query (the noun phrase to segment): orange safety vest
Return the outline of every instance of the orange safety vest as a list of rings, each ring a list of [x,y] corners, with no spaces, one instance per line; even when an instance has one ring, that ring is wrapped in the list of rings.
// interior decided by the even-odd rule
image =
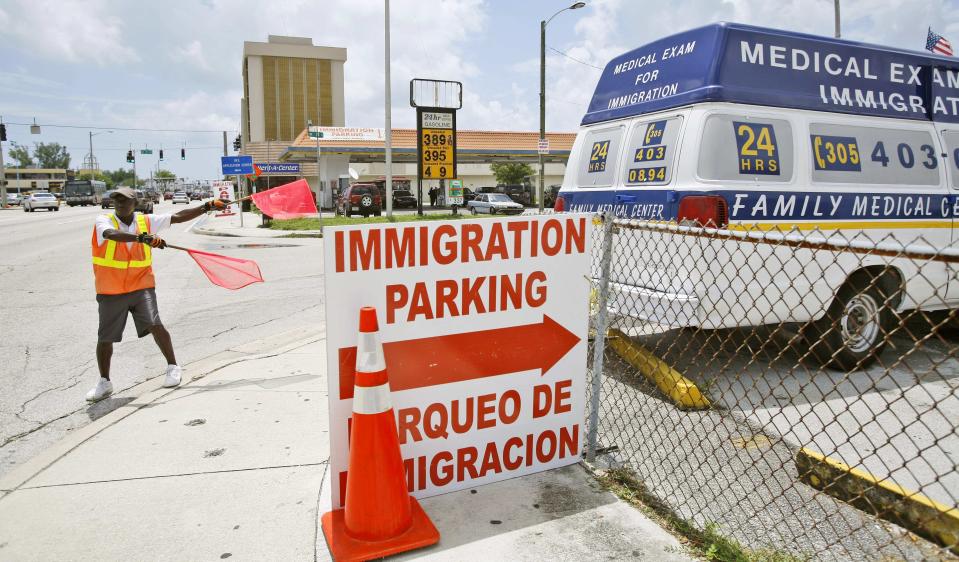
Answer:
[[[92,238],[92,258],[95,281],[96,293],[107,295],[130,293],[138,290],[156,287],[152,266],[152,256],[151,247],[147,244],[133,243],[131,248],[126,247],[128,243],[105,239],[103,244],[98,244],[95,226]],[[149,232],[148,218],[144,215],[137,213],[135,217],[138,232]],[[118,220],[114,213],[109,216],[116,230],[120,229]]]

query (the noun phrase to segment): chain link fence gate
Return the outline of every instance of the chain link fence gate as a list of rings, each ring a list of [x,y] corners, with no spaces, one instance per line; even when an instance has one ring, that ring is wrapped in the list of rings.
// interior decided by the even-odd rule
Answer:
[[[895,238],[762,229],[721,230],[604,218],[599,220],[592,250],[591,361],[587,394],[586,460],[628,470],[656,500],[697,529],[713,528],[751,549],[772,549],[807,560],[954,560],[959,552],[959,356],[959,324],[954,306],[959,300],[959,253],[945,228],[945,241],[920,237],[904,245]]]

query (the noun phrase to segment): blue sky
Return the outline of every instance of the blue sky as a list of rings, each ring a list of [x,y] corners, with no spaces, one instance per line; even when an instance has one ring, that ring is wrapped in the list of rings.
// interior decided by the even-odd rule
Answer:
[[[0,0],[0,114],[5,122],[41,124],[42,135],[30,135],[28,127],[8,125],[8,138],[19,143],[58,142],[67,145],[76,165],[88,151],[88,126],[164,129],[230,130],[230,143],[238,126],[243,40],[265,41],[268,34],[307,36],[316,44],[348,48],[345,76],[347,126],[383,127],[383,0],[170,0],[163,2],[131,2],[123,0]],[[539,21],[571,3],[552,0],[391,0],[393,126],[413,126],[414,110],[408,106],[408,83],[411,77],[433,77],[464,82],[464,107],[457,117],[460,129],[538,130]],[[583,9],[561,13],[548,26],[547,44],[577,60],[547,51],[548,130],[575,131],[602,68],[610,58],[662,36],[712,22],[733,21],[825,35],[833,33],[833,0],[674,0],[667,2],[593,0]],[[844,38],[921,50],[928,25],[959,47],[959,0],[842,0]],[[217,176],[223,136],[217,133],[116,132],[94,136],[94,151],[104,168],[124,167],[127,147],[164,147],[168,159],[161,166],[191,179]],[[138,159],[138,173],[157,164],[155,156]],[[179,147],[187,148],[187,161],[179,160]],[[80,128],[59,128],[48,125],[74,125]]]

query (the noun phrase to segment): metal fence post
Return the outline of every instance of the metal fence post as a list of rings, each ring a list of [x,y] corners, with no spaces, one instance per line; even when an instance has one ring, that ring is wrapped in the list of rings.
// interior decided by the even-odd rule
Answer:
[[[609,277],[611,265],[611,252],[613,241],[613,226],[614,220],[612,216],[600,215],[603,225],[602,252],[600,266],[600,274],[597,301],[598,311],[595,325],[596,333],[594,340],[593,354],[589,426],[587,438],[587,461],[591,463],[595,462],[598,427],[598,411],[602,385],[605,345],[608,317],[607,301],[609,286]]]

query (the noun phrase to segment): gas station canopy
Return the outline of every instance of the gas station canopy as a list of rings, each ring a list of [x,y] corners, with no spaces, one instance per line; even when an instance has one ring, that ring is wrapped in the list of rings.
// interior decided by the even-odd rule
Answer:
[[[463,164],[474,163],[478,164],[504,161],[533,163],[538,161],[538,150],[539,132],[526,132],[460,130],[456,132],[457,162]],[[306,130],[302,131],[294,142],[280,157],[281,162],[316,162],[317,143],[323,155],[343,155],[349,157],[350,162],[363,163],[381,162],[385,160],[383,129],[367,130],[378,132],[362,140],[343,140],[335,138],[310,138]],[[415,163],[417,155],[416,129],[392,129],[392,161],[398,163]],[[543,156],[546,163],[567,163],[576,133],[547,133],[546,138],[549,142],[549,153]]]

